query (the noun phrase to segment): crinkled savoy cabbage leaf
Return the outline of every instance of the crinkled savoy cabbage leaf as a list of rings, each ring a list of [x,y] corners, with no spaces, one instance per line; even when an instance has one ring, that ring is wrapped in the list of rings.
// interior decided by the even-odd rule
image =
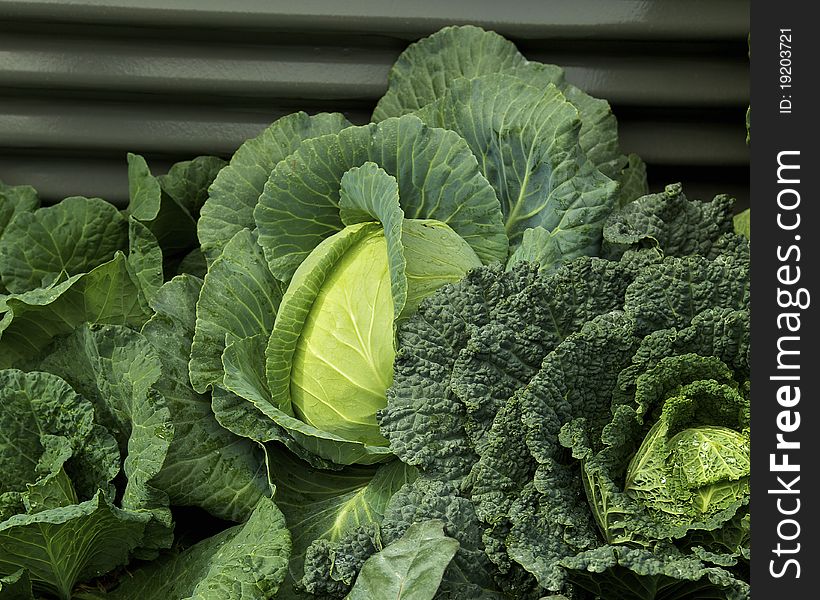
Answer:
[[[634,234],[630,239],[616,237],[620,261],[582,258],[552,273],[517,264],[510,273],[484,268],[454,286],[446,286],[422,303],[419,313],[400,328],[394,385],[389,392],[389,406],[379,414],[382,428],[398,457],[418,466],[424,475],[458,482],[483,523],[485,552],[501,572],[513,573],[522,566],[534,576],[541,587],[579,598],[606,587],[609,578],[631,577],[646,584],[646,594],[623,597],[654,598],[665,588],[685,599],[704,592],[720,598],[744,597],[747,591],[736,542],[722,542],[721,535],[701,536],[671,546],[688,566],[674,582],[661,582],[653,573],[675,573],[659,546],[694,532],[724,527],[726,536],[736,539],[733,515],[741,515],[748,491],[730,486],[737,499],[715,507],[707,518],[693,514],[666,525],[655,508],[624,491],[621,477],[659,413],[652,410],[636,414],[648,382],[659,383],[671,375],[676,382],[702,357],[720,364],[733,383],[726,388],[692,380],[681,398],[711,392],[710,407],[749,400],[740,392],[748,375],[748,247],[731,234],[731,206],[719,198],[710,206],[721,207],[718,216],[707,207],[692,206],[678,190],[670,190],[659,200],[645,198],[611,216],[607,228],[631,221]],[[595,569],[599,576],[580,573],[583,553],[605,552],[600,523],[617,523],[621,531],[613,540],[643,540],[659,571],[646,570],[636,558],[620,559]],[[742,433],[745,426],[702,411],[692,427],[711,423]],[[677,389],[669,382],[656,390],[658,406],[687,402],[659,390]],[[702,237],[697,246],[673,236],[683,224]],[[717,219],[716,226],[698,227],[698,218],[708,223]],[[702,368],[691,368],[696,380],[705,374]],[[685,488],[672,488],[673,498]],[[644,221],[631,219],[642,212]],[[699,250],[706,256],[686,255]]]

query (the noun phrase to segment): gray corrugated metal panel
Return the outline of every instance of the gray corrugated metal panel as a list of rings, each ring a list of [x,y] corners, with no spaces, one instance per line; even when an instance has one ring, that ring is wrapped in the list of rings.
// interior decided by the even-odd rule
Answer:
[[[0,16],[15,20],[108,23],[161,27],[209,27],[280,30],[325,31],[343,31],[372,34],[388,34],[410,39],[425,35],[449,24],[469,22],[498,30],[506,34],[526,38],[646,39],[722,39],[744,35],[748,28],[748,3],[725,0],[652,1],[648,0],[523,0],[502,3],[495,0],[472,0],[468,3],[436,0],[415,0],[411,2],[376,0],[348,0],[330,3],[325,0],[301,0],[297,2],[250,0],[227,2],[223,0],[87,0],[44,0],[36,1],[0,0]]]
[[[262,129],[280,117],[295,111],[294,107],[275,106],[265,111],[233,110],[222,107],[167,104],[108,102],[93,102],[63,98],[58,101],[41,98],[8,98],[0,100],[0,139],[6,148],[57,150],[88,153],[136,151],[175,154],[232,154],[243,141],[260,133]],[[366,122],[371,111],[342,110],[351,121]]]
[[[123,152],[130,150],[177,161],[202,153],[230,154],[240,143],[280,115],[297,110],[341,110],[355,122],[364,122],[385,88],[387,70],[406,43],[450,23],[476,22],[512,38],[529,58],[565,65],[569,80],[611,103],[621,122],[622,147],[643,155],[652,169],[677,168],[694,182],[729,184],[742,191],[748,153],[743,143],[743,113],[748,95],[748,66],[745,54],[749,2],[728,0],[647,2],[608,0],[497,3],[393,2],[228,2],[213,0],[90,0],[25,2],[0,0],[0,177],[14,183],[33,183],[51,201],[76,193],[100,195],[121,202],[126,198]],[[734,164],[732,173],[723,177],[714,169]]]
[[[363,98],[374,101],[385,92],[388,71],[401,49],[356,46],[208,43],[201,41],[183,41],[61,35],[11,34],[0,36],[0,87],[38,90],[60,88],[93,92],[146,93],[197,96],[211,100],[214,96],[342,99]],[[568,78],[591,94],[609,99],[611,103],[637,105],[734,105],[744,103],[748,97],[748,70],[746,61],[733,56],[691,56],[691,48],[682,55],[662,56],[641,54],[639,49],[618,55],[604,55],[598,46],[574,51],[538,50],[526,53],[533,59],[565,65]]]
[[[266,111],[232,110],[221,107],[139,103],[93,102],[63,99],[59,101],[26,98],[0,100],[0,139],[5,147],[74,150],[82,152],[129,151],[187,154],[203,153],[230,154],[246,139],[254,136],[275,119],[294,110],[278,107]],[[745,134],[741,123],[706,122],[632,121],[621,118],[619,129],[622,147],[643,157],[645,161],[666,164],[711,164],[715,163],[740,164],[748,162],[748,151],[744,143]],[[361,123],[368,121],[369,111],[344,110],[344,106],[333,105],[352,121]]]
[[[748,165],[750,156],[748,148],[745,143],[745,130],[743,124],[728,122],[677,122],[645,120],[624,122],[622,118],[619,128],[619,137],[621,146],[625,151],[637,153],[649,163],[659,165],[716,166],[729,166]]]
[[[128,38],[22,35],[8,34],[0,37],[0,87],[39,89],[59,88],[97,92],[146,93],[197,96],[307,98],[378,98],[385,92],[388,70],[401,50],[360,47],[244,44],[230,43],[211,44],[200,41],[151,40]]]

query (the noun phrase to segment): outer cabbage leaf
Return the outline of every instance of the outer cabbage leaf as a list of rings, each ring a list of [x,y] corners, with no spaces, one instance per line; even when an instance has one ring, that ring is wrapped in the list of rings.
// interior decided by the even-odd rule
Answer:
[[[458,550],[459,542],[444,535],[443,522],[432,520],[411,525],[403,536],[366,561],[348,597],[352,600],[364,600],[382,598],[400,598],[410,600],[429,600],[433,598],[440,585],[445,569]]]
[[[68,334],[83,322],[110,324],[138,327],[148,318],[148,308],[141,290],[129,271],[126,257],[119,252],[113,259],[84,274],[75,275],[64,281],[51,286],[9,296],[4,300],[7,310],[0,320],[0,367],[28,365],[41,354],[46,346],[56,337]]]
[[[507,233],[513,246],[517,245],[527,228],[542,227],[552,233],[544,241],[542,265],[549,267],[578,256],[594,254],[599,250],[602,223],[615,205],[616,184],[597,170],[585,157],[579,143],[580,121],[576,110],[554,85],[539,89],[511,75],[495,74],[469,80],[461,79],[453,82],[446,95],[421,111],[418,115],[428,124],[453,130],[463,136],[478,159],[482,172],[492,184],[501,203]]]
[[[203,156],[173,165],[167,174],[159,177],[153,176],[143,156],[128,153],[129,194],[130,200],[127,210],[129,215],[146,226],[157,240],[167,262],[175,263],[197,245],[196,220],[209,186],[225,163],[217,157]]]
[[[129,233],[128,266],[134,278],[138,283],[147,299],[152,298],[163,283],[164,274],[162,250],[154,235],[148,227],[133,218],[129,218]]]
[[[0,241],[0,278],[11,293],[21,293],[52,284],[60,278],[88,272],[110,260],[117,251],[127,249],[128,233],[127,221],[114,206],[98,198],[70,197],[55,205],[31,211],[21,211],[6,228]]]
[[[127,482],[120,501],[122,508],[131,511],[148,511],[154,518],[140,547],[145,548],[165,548],[171,544],[171,516],[168,497],[157,485],[154,479],[164,464],[175,431],[166,399],[153,388],[161,376],[161,360],[140,333],[122,327],[110,326],[79,327],[72,335],[59,341],[38,367],[61,377],[93,404],[97,421],[115,434],[124,460],[123,469]]]
[[[350,538],[360,528],[371,529],[381,521],[388,502],[401,487],[417,478],[415,469],[395,460],[377,468],[353,465],[337,471],[324,471],[313,468],[290,453],[271,448],[271,474],[277,489],[277,503],[284,513],[293,538],[293,552],[289,568],[290,575],[289,588],[301,582],[311,588],[311,581],[329,576],[326,572],[319,569],[312,563],[315,559],[309,551],[312,544],[332,546]],[[306,566],[306,552],[310,563]],[[371,554],[373,549],[362,560]]]
[[[413,112],[424,114],[426,108],[452,93],[453,88],[466,85],[465,81],[485,77],[489,82],[511,76],[542,91],[551,84],[557,87],[576,108],[580,116],[581,126],[576,142],[582,152],[603,175],[621,183],[617,203],[623,204],[647,193],[645,167],[638,157],[621,155],[618,145],[617,123],[606,101],[593,98],[565,81],[560,67],[527,61],[511,43],[496,33],[469,25],[445,28],[411,45],[402,53],[389,74],[387,91],[372,114],[375,122]],[[495,120],[486,134],[521,131],[530,119],[527,114],[524,120]],[[462,105],[471,108],[460,112],[467,118],[475,111],[481,112],[485,99],[480,95],[462,97]],[[515,102],[516,94],[502,90],[498,97]],[[498,190],[499,183],[488,171],[482,171]],[[590,173],[583,171],[578,181]]]
[[[422,304],[419,313],[399,330],[399,351],[394,369],[396,380],[402,383],[390,388],[388,408],[380,413],[380,424],[394,451],[402,460],[419,466],[430,475],[454,480],[467,474],[481,451],[486,433],[496,412],[518,388],[524,387],[539,368],[542,360],[563,338],[579,328],[589,317],[621,307],[630,276],[620,264],[585,258],[573,262],[551,275],[539,275],[528,265],[522,264],[504,275],[491,271],[473,273],[464,281],[445,288]],[[483,298],[484,294],[500,296],[489,307]]]
[[[80,593],[78,597],[85,600],[108,598],[115,600],[164,600],[170,598],[185,600],[264,600],[274,597],[286,575],[288,560],[291,549],[291,539],[282,514],[271,499],[262,498],[245,523],[225,530],[179,553],[163,556],[126,575],[114,590],[106,594],[90,592]]]
[[[342,177],[340,190],[339,215],[344,225],[348,226],[377,220],[382,224],[385,241],[393,309],[393,313],[400,313],[404,310],[408,290],[406,268],[406,262],[402,245],[402,227],[404,220],[404,213],[401,208],[397,180],[372,162],[367,162],[360,167],[355,167],[346,172]],[[393,320],[388,317],[387,321]]]
[[[227,165],[226,161],[214,156],[200,156],[190,160],[173,164],[166,174],[157,177],[162,191],[188,212],[196,221],[201,209],[208,197],[209,188],[221,169]]]
[[[298,112],[279,119],[257,136],[244,142],[236,152],[228,165],[215,179],[209,191],[209,196],[202,209],[197,225],[202,251],[209,263],[213,262],[233,236],[243,229],[255,229],[253,211],[270,173],[279,162],[298,149],[303,141],[320,136],[337,133],[351,124],[342,115],[325,113],[309,116],[303,112]]]
[[[253,336],[230,343],[222,356],[225,369],[224,389],[216,388],[213,394],[213,407],[217,418],[223,426],[238,434],[260,442],[280,441],[293,450],[301,457],[317,467],[332,467],[331,462],[338,465],[355,464],[371,464],[388,460],[392,455],[386,446],[368,444],[355,440],[350,440],[317,428],[280,409],[271,402],[272,395],[264,372],[266,339],[262,336]]]
[[[304,142],[294,154],[274,168],[253,215],[260,233],[259,240],[274,276],[283,281],[289,280],[296,268],[322,240],[343,228],[338,208],[343,173],[368,161],[374,162],[397,180],[401,207],[407,218],[438,220],[448,225],[469,244],[484,263],[503,260],[507,253],[507,240],[503,228],[500,207],[494,192],[479,171],[475,158],[466,144],[457,134],[425,126],[418,118],[407,116],[378,124],[347,128],[338,134]]]
[[[222,354],[226,345],[226,337],[231,340],[244,338],[256,335],[270,336],[285,286],[274,278],[269,269],[254,234],[246,229],[237,233],[225,246],[219,258],[212,263],[206,275],[196,306],[196,325],[189,366],[190,381],[194,389],[203,394],[209,386],[221,384],[223,377]]]
[[[75,584],[106,572],[125,562],[132,551],[141,544],[151,513],[120,510],[111,504],[114,498],[113,480],[120,468],[117,442],[105,428],[95,422],[93,405],[78,395],[65,381],[50,373],[3,370],[0,374],[0,428],[4,442],[0,446],[0,470],[3,476],[0,492],[0,577],[10,576],[20,569],[25,569],[35,590],[68,599]]]
[[[203,283],[194,277],[183,274],[166,283],[152,301],[155,314],[142,328],[142,333],[158,356],[162,366],[162,375],[154,387],[166,400],[174,430],[167,457],[155,483],[170,496],[172,504],[198,506],[219,517],[231,520],[245,520],[261,497],[271,495],[264,453],[260,447],[250,440],[236,436],[219,425],[212,412],[210,398],[193,390],[188,379],[188,362],[194,335],[195,303]]]
[[[488,32],[476,27],[446,27],[435,34],[410,45],[399,57],[388,75],[388,90],[378,103],[372,116],[376,122],[413,112],[429,104],[445,94],[451,82],[461,77],[472,78],[488,73],[502,72],[527,64],[526,60],[517,50],[514,45],[495,32]],[[550,74],[556,82],[562,80],[563,74],[561,68],[549,66],[553,68]]]
[[[27,570],[34,589],[54,595],[62,600],[70,600],[75,583],[97,577],[127,562],[129,554],[139,543],[149,517],[146,513],[137,513],[121,510],[109,504],[100,492],[91,499],[81,503],[52,509],[29,515],[17,515],[0,524],[0,574],[13,573],[21,567]]]
[[[50,505],[37,506],[35,501],[29,499],[33,492],[40,497],[44,489],[29,488],[42,480],[63,479],[65,475],[69,475],[69,483],[64,485],[67,491],[62,498],[51,496],[57,502],[56,506],[64,506],[66,497],[89,499],[99,489],[114,493],[110,483],[119,471],[119,458],[116,442],[106,430],[94,421],[94,409],[88,401],[81,397],[64,381],[55,375],[39,372],[26,373],[14,369],[0,370],[0,386],[3,440],[0,469],[3,474],[2,493],[3,500],[0,504],[0,517],[7,518],[25,506],[26,510],[35,512],[54,507]],[[16,496],[18,503],[12,503]]]

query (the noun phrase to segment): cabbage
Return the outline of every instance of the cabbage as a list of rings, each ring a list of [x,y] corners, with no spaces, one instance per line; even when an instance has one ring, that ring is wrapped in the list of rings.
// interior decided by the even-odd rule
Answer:
[[[376,411],[386,406],[386,390],[392,383],[394,348],[394,321],[396,314],[391,289],[387,239],[379,224],[366,223],[347,227],[344,232],[363,231],[363,236],[340,257],[313,300],[293,354],[290,385],[291,402],[296,416],[312,426],[344,438],[376,445],[386,445],[388,441],[380,434],[375,416]],[[481,266],[481,262],[469,245],[444,223],[431,220],[405,220],[402,227],[402,242],[406,262],[407,300],[401,315],[412,314],[421,299],[443,284],[461,279],[471,267]],[[314,255],[325,252],[343,236],[337,233],[318,246],[297,271],[293,281],[298,285],[306,279],[300,272],[309,270],[315,261]]]

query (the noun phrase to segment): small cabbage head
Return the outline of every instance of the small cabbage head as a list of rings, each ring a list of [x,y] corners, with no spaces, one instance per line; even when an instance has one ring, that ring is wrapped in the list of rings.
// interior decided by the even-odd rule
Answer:
[[[750,456],[749,432],[731,429],[729,420],[716,413],[714,408],[729,405],[737,408],[743,406],[744,401],[736,389],[729,385],[720,384],[712,379],[687,384],[664,403],[660,418],[649,431],[627,469],[625,492],[648,507],[673,515],[688,515],[695,519],[723,510],[749,494]]]
[[[414,312],[420,301],[441,285],[461,279],[469,269],[482,264],[468,244],[444,223],[432,220],[406,220],[402,223],[401,244],[405,261],[406,299],[403,307],[395,307],[387,240],[379,223],[354,224],[319,245],[303,264],[308,269],[330,253],[339,255],[309,306],[304,306],[306,316],[294,351],[290,376],[290,396],[294,414],[313,427],[340,437],[373,445],[388,445],[376,422],[375,413],[386,405],[386,391],[393,381],[394,323]],[[297,284],[312,285],[312,281],[297,271],[293,281]],[[349,246],[340,253],[339,244]]]
[[[638,367],[643,357],[621,374],[621,390],[633,398],[622,404],[613,403],[613,418],[601,434],[602,446],[584,462],[586,492],[601,531],[608,542],[650,545],[659,540],[680,539],[700,531],[719,531],[727,539],[734,535],[735,522],[747,514],[750,495],[750,409],[747,381],[736,381],[736,373],[717,357],[689,353],[663,358],[640,374]],[[645,348],[656,347],[662,336],[649,336]],[[572,450],[578,457],[584,451],[580,445]],[[569,441],[571,427],[561,433]],[[669,330],[668,335],[675,336],[675,330]]]

